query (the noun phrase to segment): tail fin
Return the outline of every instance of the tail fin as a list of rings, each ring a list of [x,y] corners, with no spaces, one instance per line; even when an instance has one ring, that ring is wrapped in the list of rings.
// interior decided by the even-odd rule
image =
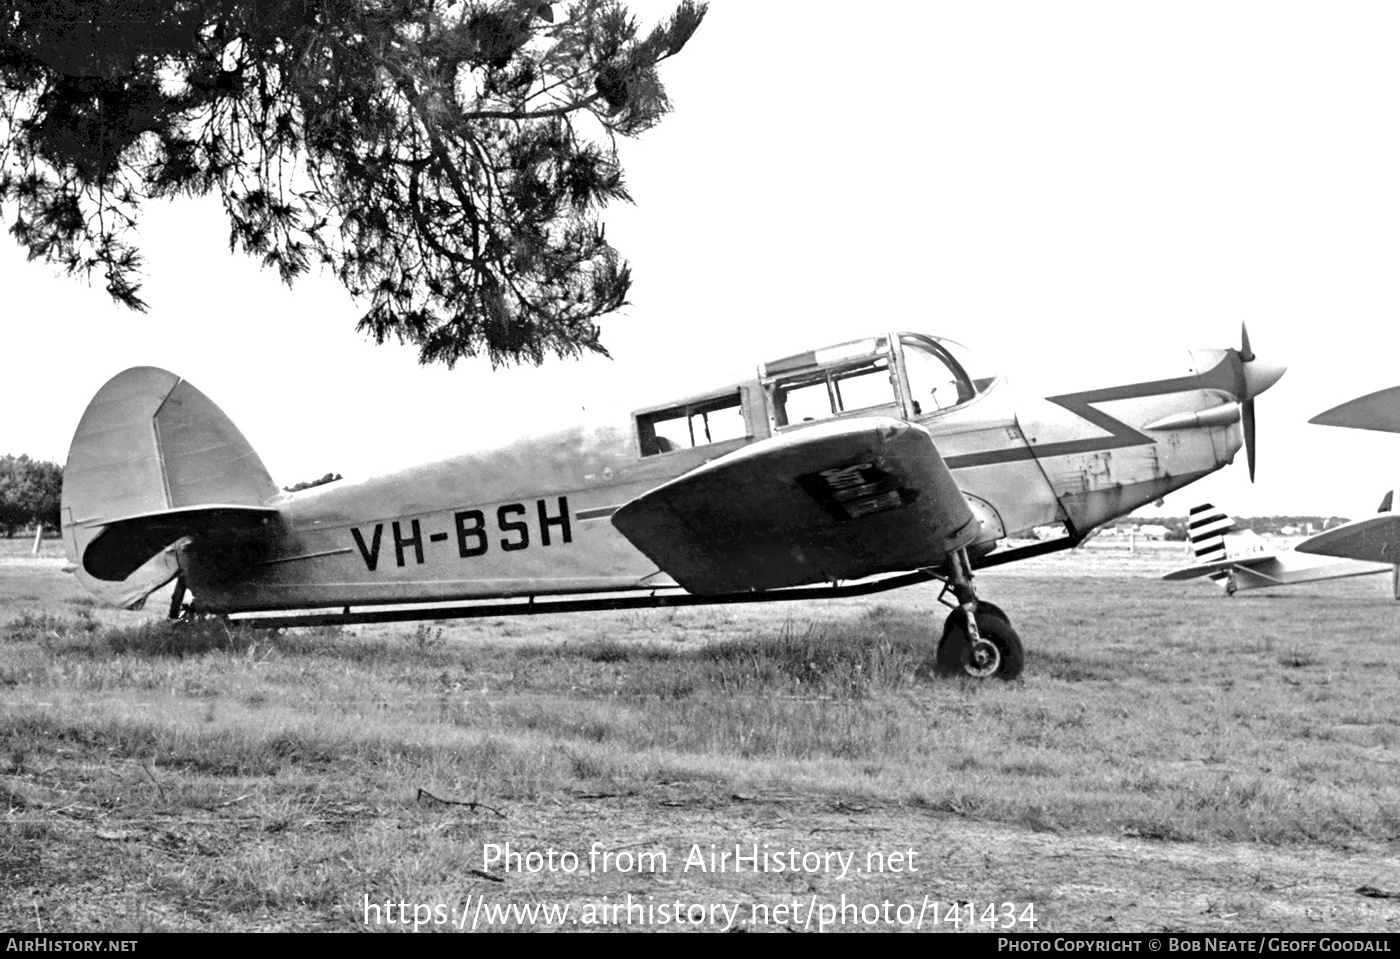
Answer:
[[[1227,547],[1226,535],[1239,529],[1233,518],[1212,504],[1206,503],[1191,508],[1188,518],[1188,534],[1198,565],[1228,558],[1233,554]],[[1223,571],[1208,574],[1211,581],[1224,588],[1228,588],[1230,573]]]
[[[97,392],[84,414],[72,441],[64,476],[62,511],[65,552],[82,584],[106,601],[129,607],[139,606],[146,596],[175,577],[180,567],[171,547],[190,534],[268,523],[277,511],[264,505],[279,493],[258,456],[226,415],[196,388],[171,373],[151,367],[137,367],[116,375]]]

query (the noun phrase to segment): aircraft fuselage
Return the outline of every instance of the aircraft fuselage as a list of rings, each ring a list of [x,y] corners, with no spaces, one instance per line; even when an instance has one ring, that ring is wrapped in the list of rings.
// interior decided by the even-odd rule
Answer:
[[[333,483],[272,499],[280,521],[271,535],[203,540],[179,550],[179,564],[198,610],[215,613],[410,603],[674,588],[675,582],[621,534],[609,519],[624,504],[729,453],[824,423],[858,417],[897,421],[928,432],[980,525],[971,547],[982,554],[1002,540],[1056,522],[1081,535],[1226,465],[1242,445],[1235,351],[1207,350],[1188,352],[1148,381],[1020,402],[1001,378],[974,379],[952,343],[914,334],[892,334],[764,364],[753,379],[637,411],[619,428],[569,430],[374,478]],[[821,472],[832,496],[855,509],[877,511],[890,505],[859,462]],[[941,563],[947,554],[931,547],[927,554],[900,556],[910,570]],[[891,571],[888,561],[872,554],[866,575]]]

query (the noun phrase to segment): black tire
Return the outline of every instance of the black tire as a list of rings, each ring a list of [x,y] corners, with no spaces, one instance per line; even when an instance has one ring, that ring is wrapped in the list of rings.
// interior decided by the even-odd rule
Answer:
[[[979,599],[977,602],[978,614],[978,621],[980,625],[982,615],[987,614],[1001,619],[1009,625],[1011,621],[1010,617],[997,605],[988,601]]]
[[[997,658],[993,671],[978,667],[968,660],[967,634],[963,618],[965,614],[960,608],[949,615],[937,650],[936,665],[938,674],[948,676],[964,676],[981,679],[994,677],[1006,681],[1018,678],[1024,669],[1024,651],[1019,635],[1006,619],[986,611],[989,604],[979,603],[977,622],[979,635],[995,647]]]

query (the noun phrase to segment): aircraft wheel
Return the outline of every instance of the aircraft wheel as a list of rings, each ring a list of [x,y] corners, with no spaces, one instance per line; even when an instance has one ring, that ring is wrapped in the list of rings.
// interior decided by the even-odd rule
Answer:
[[[987,612],[989,604],[979,603],[977,622],[980,638],[977,644],[968,644],[962,609],[956,610],[947,618],[936,656],[937,671],[943,675],[960,675],[981,679],[993,677],[1004,680],[1013,680],[1021,675],[1024,665],[1024,653],[1020,637],[1005,617]]]
[[[988,601],[979,599],[978,603],[979,625],[981,620],[980,617],[987,614],[999,618],[1009,624],[1011,623],[1010,617],[998,606]]]

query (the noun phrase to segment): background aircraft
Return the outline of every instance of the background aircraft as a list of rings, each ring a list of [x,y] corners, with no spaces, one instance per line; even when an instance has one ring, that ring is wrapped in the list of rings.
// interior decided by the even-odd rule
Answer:
[[[1393,572],[1396,598],[1400,600],[1400,567],[1358,560],[1329,558],[1299,552],[1304,544],[1291,548],[1276,548],[1249,529],[1239,527],[1231,516],[1207,502],[1192,508],[1188,518],[1188,533],[1197,564],[1165,574],[1163,579],[1176,581],[1206,576],[1231,595],[1241,590],[1285,586],[1342,578]],[[1392,496],[1388,492],[1381,509],[1389,510]]]
[[[752,379],[636,410],[622,429],[576,429],[357,482],[340,481],[294,493],[279,490],[242,434],[207,397],[172,373],[143,366],[116,375],[93,398],[75,433],[64,477],[63,526],[66,552],[81,582],[104,597],[129,606],[178,576],[172,615],[191,591],[190,614],[237,615],[266,626],[831,597],[941,580],[950,612],[935,658],[942,670],[1013,679],[1024,665],[1021,642],[1005,613],[977,597],[972,570],[1076,545],[1094,528],[1223,467],[1245,444],[1253,475],[1254,398],[1278,380],[1285,367],[1256,360],[1244,333],[1240,349],[1197,350],[1150,360],[1160,371],[1150,379],[1025,401],[954,342],[916,333],[890,333],[765,362]],[[1059,540],[997,547],[1015,535],[1059,522],[1068,534]]]
[[[1395,596],[1400,601],[1400,516],[1390,511],[1373,517],[1352,522],[1323,532],[1298,545],[1297,551],[1321,555],[1395,564]],[[1391,387],[1349,401],[1315,416],[1308,422],[1316,424],[1388,432],[1400,432],[1400,387]]]

